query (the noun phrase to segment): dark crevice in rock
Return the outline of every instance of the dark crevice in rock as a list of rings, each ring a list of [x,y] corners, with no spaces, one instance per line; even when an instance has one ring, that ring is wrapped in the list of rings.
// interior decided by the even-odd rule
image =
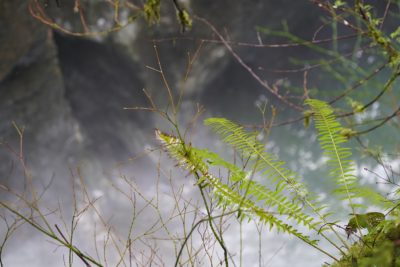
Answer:
[[[87,148],[98,156],[111,158],[115,160],[126,157],[132,150],[135,145],[133,140],[138,139],[139,129],[142,133],[143,128],[150,126],[148,119],[141,113],[124,110],[123,107],[142,106],[146,105],[143,93],[143,82],[138,78],[140,69],[131,61],[129,57],[120,46],[110,44],[106,41],[102,43],[82,38],[75,38],[58,34],[55,34],[55,42],[58,48],[58,54],[66,88],[65,97],[71,107],[73,116],[77,119],[83,132]]]

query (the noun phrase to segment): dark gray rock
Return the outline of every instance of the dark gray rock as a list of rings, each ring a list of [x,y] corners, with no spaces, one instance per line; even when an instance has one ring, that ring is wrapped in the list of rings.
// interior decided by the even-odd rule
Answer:
[[[152,126],[148,117],[143,113],[125,110],[124,107],[143,107],[147,104],[142,90],[144,85],[139,76],[140,70],[121,46],[108,43],[100,43],[95,41],[79,38],[73,38],[57,34],[55,39],[58,47],[60,62],[66,88],[65,98],[71,108],[73,116],[78,122],[85,138],[85,148],[98,157],[116,160],[125,159],[135,148],[140,147],[144,140],[140,133],[145,129]]]
[[[11,122],[24,129],[24,147],[25,159],[29,166],[34,180],[49,180],[54,172],[54,168],[67,167],[68,161],[68,155],[73,150],[71,145],[76,141],[74,137],[77,124],[71,116],[69,104],[65,99],[65,95],[63,79],[58,62],[57,50],[54,44],[51,31],[46,27],[31,17],[27,8],[27,1],[1,1],[0,16],[1,25],[8,25],[0,27],[0,88],[0,139],[18,152],[19,146],[19,137]],[[2,162],[0,169],[2,183],[9,184],[22,183],[21,166],[16,156],[3,145],[0,154]],[[74,148],[79,150],[79,145]]]
[[[3,80],[10,72],[16,64],[29,60],[26,56],[30,51],[38,42],[39,39],[43,41],[48,31],[48,29],[38,22],[33,19],[29,14],[27,4],[28,1],[21,0],[9,1],[0,1],[0,50],[0,80]]]

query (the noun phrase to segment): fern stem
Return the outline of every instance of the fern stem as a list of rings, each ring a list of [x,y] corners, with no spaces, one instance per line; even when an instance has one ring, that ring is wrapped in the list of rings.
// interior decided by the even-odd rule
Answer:
[[[224,257],[225,265],[227,267],[229,266],[228,257],[228,251],[224,242],[223,236],[218,234],[214,227],[210,209],[208,205],[208,203],[204,194],[204,191],[201,185],[199,183],[198,187],[204,203],[208,217],[208,221],[213,234],[217,241],[221,247],[224,253]],[[175,129],[177,133],[179,141],[181,142],[184,155],[189,155],[190,152],[180,131],[178,125],[175,121],[168,117],[167,119],[171,122]],[[197,171],[198,170],[194,170],[193,173],[195,176],[197,181],[201,180],[200,179],[200,176]],[[178,257],[177,261],[177,263],[179,259]]]
[[[320,144],[328,157],[330,162],[333,166],[332,176],[335,176],[337,184],[341,186],[340,189],[344,188],[346,198],[347,198],[353,214],[356,214],[355,210],[355,206],[352,200],[354,197],[354,192],[350,191],[349,184],[354,183],[354,178],[350,173],[351,169],[351,165],[347,159],[351,154],[346,148],[340,147],[340,143],[348,141],[339,133],[342,129],[340,123],[336,121],[336,117],[333,113],[333,109],[325,102],[314,99],[307,99],[306,102],[314,112],[315,126],[319,132],[319,138]],[[347,243],[334,229],[332,225],[328,225],[332,231],[346,247],[349,250],[349,246]],[[358,229],[358,222],[356,217],[356,224]]]
[[[219,236],[216,231],[214,227],[210,209],[206,200],[204,193],[204,191],[200,184],[198,185],[204,204],[207,212],[208,218],[208,220],[209,224],[214,236],[221,247],[223,249],[224,255],[225,266],[227,267],[229,266],[228,257],[228,253],[222,234]],[[195,175],[198,181],[199,179],[200,181],[200,177],[198,173],[196,172],[195,171]]]
[[[224,242],[222,234],[220,236],[217,232],[214,227],[213,222],[214,219],[222,217],[230,214],[235,212],[237,211],[233,211],[229,213],[224,213],[218,216],[211,216],[211,211],[209,207],[205,196],[204,191],[200,184],[198,186],[206,209],[207,215],[207,217],[197,222],[192,228],[187,235],[183,243],[182,244],[177,256],[174,267],[177,267],[179,262],[180,257],[182,256],[183,250],[185,246],[193,232],[200,224],[204,222],[208,222],[209,225],[214,236],[221,247],[224,253],[224,257],[225,265],[227,267],[229,266],[228,257],[228,251]],[[200,175],[196,172],[194,172],[194,176],[195,175],[197,180],[200,180]]]
[[[177,267],[179,263],[179,260],[182,255],[184,248],[189,240],[194,231],[200,224],[211,221],[215,219],[221,218],[235,213],[239,210],[234,210],[232,211],[211,217],[207,216],[207,217],[200,220],[194,224],[189,232],[185,238],[184,241],[181,246],[176,259],[175,262],[174,266]]]

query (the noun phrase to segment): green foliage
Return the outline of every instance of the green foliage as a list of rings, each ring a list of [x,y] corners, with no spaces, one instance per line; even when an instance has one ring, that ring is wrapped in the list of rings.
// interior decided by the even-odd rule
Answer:
[[[346,100],[351,107],[354,113],[360,113],[364,111],[364,105],[358,101],[351,99],[353,98],[347,97]]]
[[[349,238],[349,236],[357,231],[357,228],[364,229],[364,228],[369,230],[370,231],[377,226],[383,221],[385,220],[385,215],[379,212],[368,212],[370,213],[362,214],[354,214],[349,221],[346,227],[346,231]]]
[[[337,186],[335,192],[343,200],[347,200],[354,215],[356,208],[365,208],[363,204],[358,204],[353,201],[356,198],[369,202],[372,204],[387,208],[390,204],[385,197],[382,196],[370,188],[360,185],[356,176],[354,175],[355,171],[352,161],[350,160],[351,152],[349,148],[343,146],[343,144],[347,142],[348,138],[356,134],[350,129],[343,128],[336,119],[332,108],[325,102],[313,99],[309,99],[305,102],[310,106],[314,113],[315,125],[319,133],[319,140],[321,147],[324,151],[324,155],[328,157],[328,164],[330,167],[330,176],[335,179]]]
[[[161,0],[147,0],[147,1],[144,5],[143,11],[146,19],[149,24],[154,24],[159,22],[160,18],[160,12]],[[179,5],[178,4],[178,3],[174,1],[175,7],[177,11],[177,18],[181,27],[181,31],[184,32],[188,29],[191,29],[193,21],[192,20],[189,14],[185,8]]]
[[[367,236],[359,236],[360,240],[351,247],[331,225],[335,224],[327,221],[329,213],[324,214],[325,206],[314,200],[304,184],[300,182],[297,174],[284,167],[285,163],[265,151],[264,145],[257,140],[255,132],[248,132],[242,127],[224,118],[212,118],[205,120],[205,124],[213,129],[220,137],[222,141],[233,147],[246,162],[246,168],[242,168],[223,159],[220,155],[205,149],[199,149],[187,144],[182,138],[156,131],[156,135],[172,158],[178,162],[178,166],[192,173],[197,178],[197,185],[203,188],[210,188],[220,208],[224,209],[229,208],[237,212],[240,219],[257,219],[261,222],[288,234],[295,236],[334,259],[341,266],[348,264],[361,264],[356,266],[370,266],[385,248],[394,245],[386,240],[381,233],[395,235],[393,230],[398,224],[386,219],[384,214],[380,212],[356,213],[356,209],[365,209],[366,201],[382,208],[393,208],[394,204],[370,188],[361,186],[354,174],[354,166],[350,159],[351,150],[343,145],[349,139],[348,129],[344,129],[336,119],[332,108],[325,102],[309,98],[305,103],[311,108],[306,112],[309,122],[313,116],[318,134],[320,143],[328,162],[330,169],[330,177],[333,178],[337,187],[333,192],[342,200],[347,200],[352,214],[345,229],[348,238],[364,229],[368,230]],[[311,233],[325,239],[339,250],[343,255],[342,259],[338,260],[324,249],[317,246],[318,241],[310,237]],[[228,179],[218,178],[211,173],[214,168],[225,169],[229,175]],[[264,178],[269,182],[262,184],[254,180],[255,175]],[[329,231],[338,237],[336,241],[325,235],[325,231]],[[390,254],[387,258],[395,259],[398,255]],[[298,229],[301,225],[307,227],[308,231]],[[342,250],[343,245],[347,248],[347,253]],[[365,244],[373,239],[370,244],[366,248]],[[356,198],[364,200],[362,204]]]
[[[181,8],[181,9],[177,11],[177,17],[179,22],[181,26],[181,32],[185,32],[187,28],[188,29],[191,29],[193,21],[191,19],[189,14],[185,9]]]
[[[162,131],[156,130],[156,137],[163,145],[173,159],[177,161],[180,167],[193,173],[198,179],[197,184],[203,187],[208,187],[212,188],[218,201],[218,206],[230,206],[240,211],[239,215],[242,220],[245,216],[250,219],[254,217],[258,218],[262,223],[267,224],[272,228],[275,227],[280,231],[286,232],[293,235],[310,244],[315,244],[317,240],[312,240],[307,236],[301,233],[292,226],[285,223],[272,212],[266,210],[258,205],[248,197],[244,197],[232,188],[210,173],[204,160],[213,161],[213,164],[224,165],[232,169],[234,176],[237,181],[242,181],[242,185],[247,186],[258,202],[263,201],[265,205],[277,206],[280,214],[294,219],[299,223],[312,227],[313,218],[305,215],[301,213],[301,207],[287,201],[286,198],[277,191],[273,192],[245,178],[244,172],[238,170],[237,168],[221,159],[217,154],[202,150],[195,149],[186,145],[183,141],[176,137],[160,132]]]
[[[292,201],[287,198],[283,193],[284,186],[272,190],[261,184],[251,179],[253,171],[247,172],[221,158],[218,154],[203,149],[203,150],[192,148],[195,154],[211,166],[218,167],[223,167],[230,171],[232,183],[238,186],[231,186],[230,190],[242,192],[243,197],[253,200],[254,202],[263,207],[269,207],[269,211],[276,207],[276,214],[284,216],[296,222],[296,224],[301,224],[311,229],[317,228],[320,224],[319,222],[315,222],[313,218],[307,215],[302,211],[300,202]]]
[[[349,266],[367,267],[374,266],[385,267],[400,266],[400,250],[399,246],[400,236],[400,224],[394,220],[385,220],[383,214],[374,212],[365,214],[359,215],[359,221],[365,223],[365,228],[368,228],[368,233],[364,236],[352,246],[348,254],[342,257],[339,262],[331,265],[335,267],[344,267]],[[350,221],[354,219],[353,217]]]
[[[330,175],[336,179],[336,183],[338,187],[336,191],[342,198],[348,200],[353,213],[355,213],[356,204],[352,201],[357,195],[353,189],[357,188],[357,179],[354,175],[354,167],[352,163],[349,159],[351,155],[350,149],[342,146],[347,140],[344,135],[340,134],[343,130],[340,124],[336,120],[331,107],[325,102],[313,99],[308,99],[306,102],[314,112],[315,127],[319,130],[319,141],[321,146],[324,151],[324,155],[328,157],[328,164],[331,168]]]
[[[223,118],[210,118],[205,121],[205,124],[213,128],[214,131],[220,135],[222,140],[228,144],[230,144],[246,158],[248,157],[254,164],[253,167],[255,172],[260,171],[262,176],[268,179],[273,183],[277,183],[276,190],[290,189],[288,190],[293,193],[296,198],[301,199],[307,196],[308,192],[304,185],[299,182],[295,173],[283,167],[285,163],[279,160],[274,156],[266,153],[264,150],[264,145],[256,140],[256,133],[246,133],[243,128],[228,120]]]
[[[396,42],[400,43],[400,27],[398,27],[395,31],[390,34],[390,37],[396,41]]]
[[[389,62],[390,66],[396,69],[400,63],[400,54],[397,48],[392,44],[391,39],[396,39],[398,33],[398,29],[394,31],[388,36],[378,27],[382,24],[381,18],[376,18],[373,13],[373,7],[364,3],[360,1],[356,1],[355,9],[366,25],[367,33],[369,37],[372,41],[371,45],[380,47],[384,55],[388,57]]]
[[[334,3],[333,8],[337,8],[342,7],[346,5],[346,2],[345,2],[341,0],[336,0]]]
[[[313,112],[311,110],[307,110],[303,112],[304,120],[304,127],[307,128],[309,127],[312,115],[313,115]]]
[[[147,0],[147,1],[144,5],[144,11],[145,17],[147,21],[149,24],[153,24],[159,22],[160,18],[160,10],[161,0]]]

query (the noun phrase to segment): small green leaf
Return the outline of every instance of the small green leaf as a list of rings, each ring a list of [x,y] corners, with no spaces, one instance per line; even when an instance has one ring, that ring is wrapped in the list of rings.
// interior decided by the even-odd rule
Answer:
[[[349,128],[344,128],[338,133],[341,135],[347,138],[348,139],[349,139],[354,136],[357,135],[357,131],[355,131]]]
[[[391,38],[397,40],[395,41],[400,42],[400,25],[396,30],[391,33],[390,36]]]
[[[147,1],[144,5],[144,12],[146,19],[149,24],[153,24],[159,22],[160,18],[160,0],[147,0]]]
[[[383,213],[377,212],[368,212],[370,213],[362,214],[355,214],[349,221],[346,227],[346,231],[348,235],[352,234],[352,233],[356,232],[356,229],[368,229],[368,231],[371,231],[374,227],[378,226],[381,222],[385,220],[385,216]]]
[[[354,113],[360,113],[364,111],[364,105],[361,103],[352,99],[353,98],[347,97],[349,98],[346,98],[347,103],[350,105]]]
[[[344,1],[340,0],[336,0],[334,3],[333,8],[336,8],[334,9],[344,6],[346,3]]]
[[[180,24],[181,26],[181,31],[184,32],[187,30],[185,29],[191,29],[192,25],[192,20],[190,17],[189,13],[184,9],[177,11],[177,16]]]
[[[307,128],[308,128],[311,120],[311,116],[313,115],[313,111],[311,110],[307,110],[303,112],[304,120],[304,127]]]

